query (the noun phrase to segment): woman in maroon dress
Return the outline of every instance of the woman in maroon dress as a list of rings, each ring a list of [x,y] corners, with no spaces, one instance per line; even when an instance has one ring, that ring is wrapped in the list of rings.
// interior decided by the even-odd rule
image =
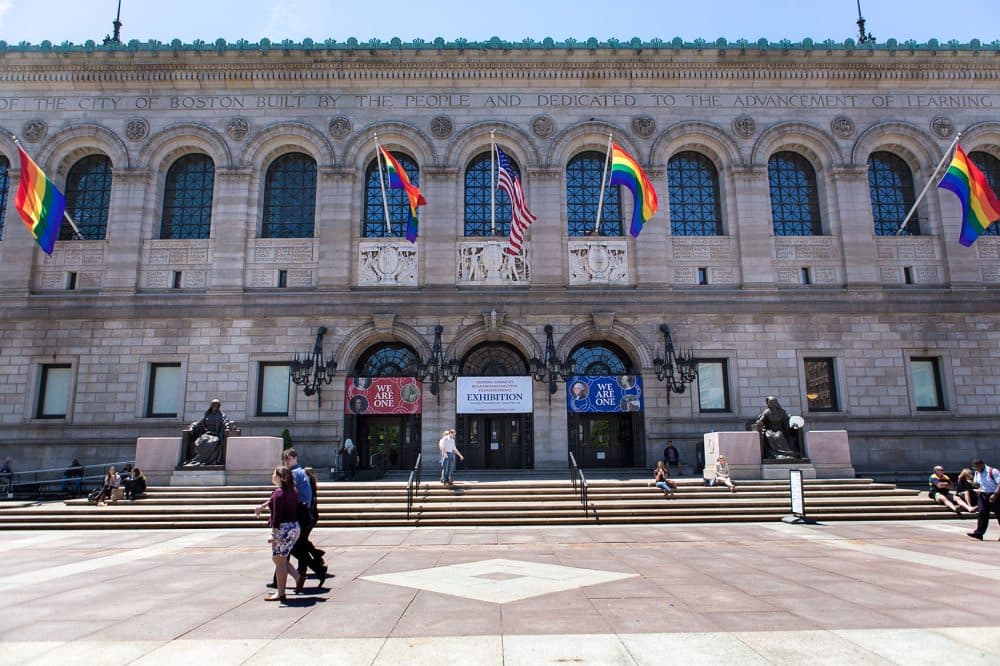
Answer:
[[[268,541],[272,547],[272,558],[275,565],[276,591],[264,599],[268,601],[282,601],[286,599],[285,590],[287,577],[291,576],[298,587],[300,574],[289,563],[288,555],[300,535],[300,527],[297,518],[298,499],[292,475],[288,467],[280,466],[273,469],[272,482],[276,487],[267,501],[255,508],[255,515],[259,517],[262,510],[267,509],[270,515],[268,524],[271,529],[271,537]]]

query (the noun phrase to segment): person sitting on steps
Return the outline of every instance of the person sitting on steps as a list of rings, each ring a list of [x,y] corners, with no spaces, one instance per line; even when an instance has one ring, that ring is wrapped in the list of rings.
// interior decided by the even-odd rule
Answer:
[[[674,490],[677,488],[677,483],[673,481],[669,478],[669,471],[663,460],[658,460],[656,466],[653,470],[654,480],[654,485],[663,491],[664,495],[674,500],[675,496]]]

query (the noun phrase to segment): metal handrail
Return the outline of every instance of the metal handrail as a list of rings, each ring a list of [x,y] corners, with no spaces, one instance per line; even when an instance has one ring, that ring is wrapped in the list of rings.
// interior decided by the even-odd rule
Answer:
[[[416,492],[419,488],[421,481],[421,467],[422,453],[419,453],[413,470],[410,472],[407,485],[407,519],[410,519],[414,499]]]
[[[573,453],[569,451],[569,475],[574,494],[577,492],[577,481],[579,469]]]
[[[583,472],[579,467],[572,452],[569,452],[569,467],[570,479],[574,494],[579,492],[585,515],[589,513],[588,504],[588,484]]]
[[[582,470],[578,469],[578,472],[580,484],[580,494],[585,516],[588,515],[589,508],[588,507],[588,483]]]
[[[82,465],[78,469],[83,472],[80,476],[67,476],[66,473],[71,467],[66,467],[39,469],[12,473],[10,478],[0,481],[0,492],[9,494],[15,492],[18,486],[38,486],[36,493],[44,485],[56,483],[63,483],[67,486],[79,483],[81,487],[89,481],[103,481],[109,467],[114,465],[119,472],[126,465],[130,464],[134,465],[134,460],[125,460],[98,464]],[[95,469],[91,474],[86,473],[88,468]]]

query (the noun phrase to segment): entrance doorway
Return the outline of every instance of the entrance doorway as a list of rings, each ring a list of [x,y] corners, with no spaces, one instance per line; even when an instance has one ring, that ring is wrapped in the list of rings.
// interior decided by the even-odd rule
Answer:
[[[642,434],[642,418],[640,414],[622,413],[600,413],[596,414],[571,412],[569,416],[569,447],[580,467],[588,468],[644,466],[645,460],[640,447],[636,447],[634,443],[643,441]]]
[[[458,416],[456,431],[456,444],[466,458],[459,466],[468,469],[523,469],[533,467],[533,420],[531,414],[469,414]]]
[[[408,469],[412,468],[420,451],[420,415],[378,415],[357,417],[357,435],[356,446],[358,447],[362,468],[367,468],[372,455],[379,453],[385,454],[386,469]]]

